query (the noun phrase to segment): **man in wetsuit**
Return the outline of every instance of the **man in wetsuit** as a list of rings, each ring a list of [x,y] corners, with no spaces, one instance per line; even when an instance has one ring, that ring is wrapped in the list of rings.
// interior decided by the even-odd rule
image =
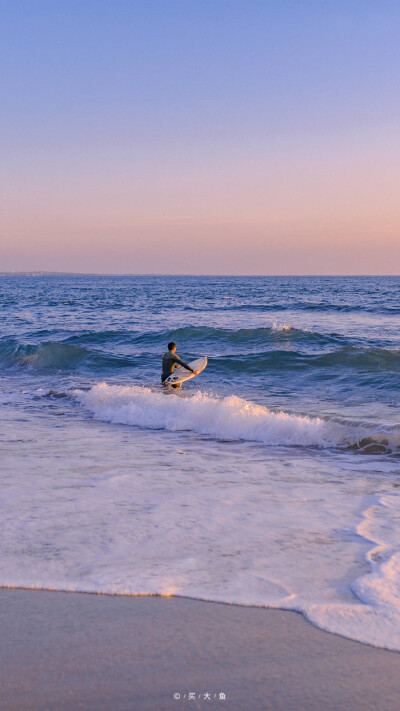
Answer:
[[[183,367],[189,371],[193,372],[196,377],[198,375],[198,371],[194,370],[187,364],[182,361],[176,353],[176,345],[173,341],[168,344],[168,350],[162,357],[162,373],[161,378],[163,385],[166,379],[174,372],[175,366],[178,368]]]

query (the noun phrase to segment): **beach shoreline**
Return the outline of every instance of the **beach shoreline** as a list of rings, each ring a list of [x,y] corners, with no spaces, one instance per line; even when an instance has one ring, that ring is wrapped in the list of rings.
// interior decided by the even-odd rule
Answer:
[[[0,592],[1,640],[1,690],[0,703],[2,711],[80,710],[85,711],[162,711],[166,709],[205,708],[259,711],[263,710],[310,711],[358,710],[397,711],[400,688],[400,654],[366,645],[320,630],[312,625],[299,613],[276,609],[230,605],[176,597],[143,596],[135,597],[2,588]]]

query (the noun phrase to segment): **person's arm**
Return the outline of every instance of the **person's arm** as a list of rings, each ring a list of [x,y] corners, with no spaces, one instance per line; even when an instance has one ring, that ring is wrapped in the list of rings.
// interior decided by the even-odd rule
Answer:
[[[176,363],[183,367],[187,370],[195,374],[196,376],[198,373],[199,372],[191,368],[191,366],[185,363],[176,355],[174,355],[174,359]]]

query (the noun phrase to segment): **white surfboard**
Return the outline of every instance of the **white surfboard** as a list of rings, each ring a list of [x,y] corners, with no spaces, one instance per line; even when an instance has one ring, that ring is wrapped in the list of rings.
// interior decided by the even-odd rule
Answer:
[[[175,368],[174,372],[165,380],[165,384],[176,386],[196,376],[192,372],[182,367],[179,369]],[[193,361],[189,363],[190,367],[195,370],[199,371],[199,374],[204,370],[207,365],[208,360],[206,356],[204,356]]]

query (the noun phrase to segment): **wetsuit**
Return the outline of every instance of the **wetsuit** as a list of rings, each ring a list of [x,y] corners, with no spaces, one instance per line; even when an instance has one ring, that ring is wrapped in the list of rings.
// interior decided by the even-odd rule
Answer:
[[[177,364],[192,372],[195,372],[189,365],[185,363],[175,354],[169,351],[167,351],[162,357],[162,373],[161,378],[162,384],[174,371],[176,363]]]

